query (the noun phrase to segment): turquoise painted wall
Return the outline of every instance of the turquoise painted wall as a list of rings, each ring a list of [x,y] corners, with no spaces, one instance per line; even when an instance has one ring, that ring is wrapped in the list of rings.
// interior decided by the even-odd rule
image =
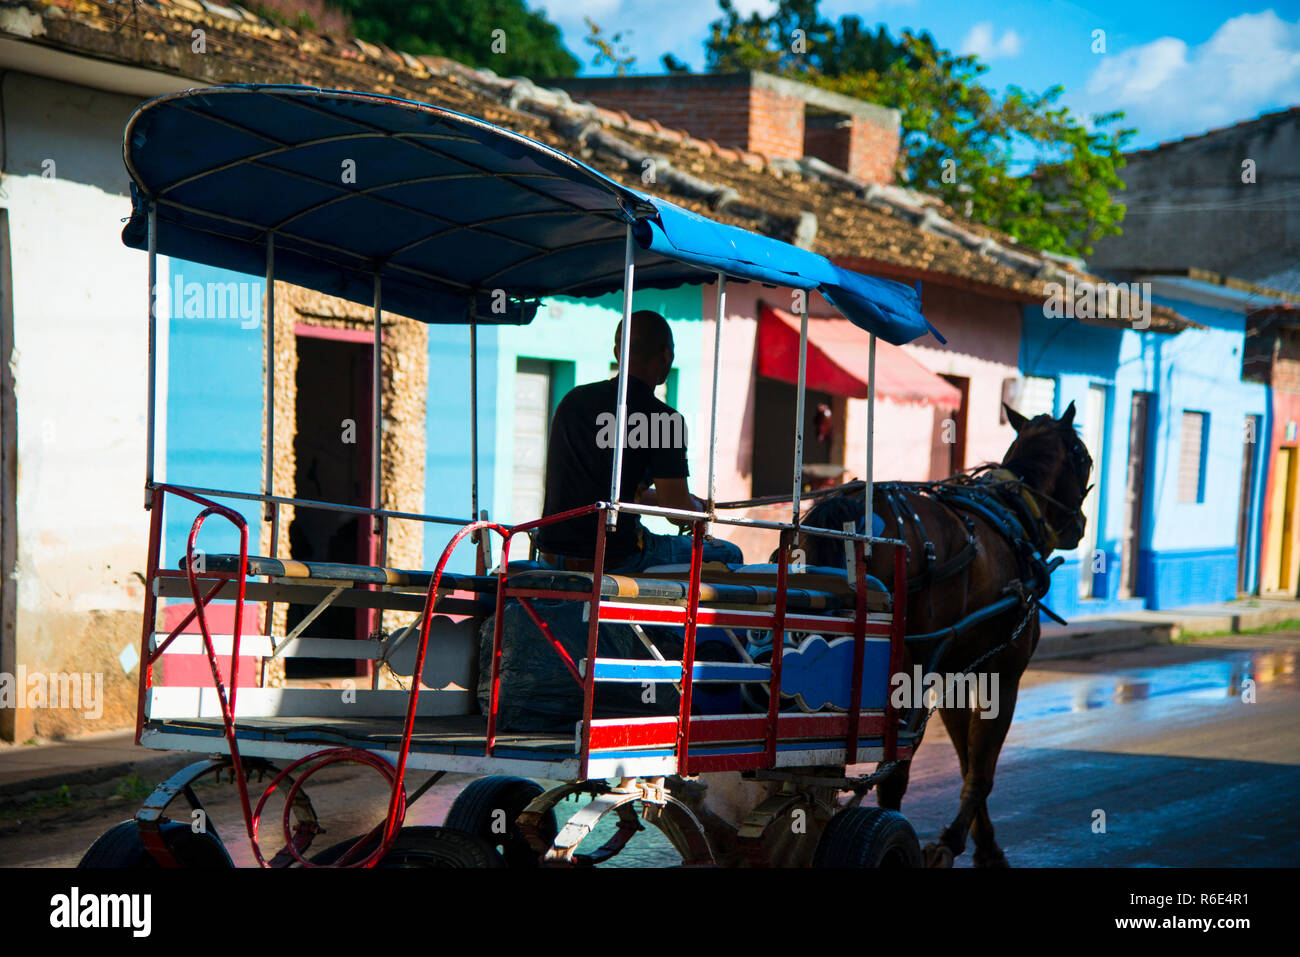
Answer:
[[[428,339],[429,361],[426,420],[425,513],[466,520],[472,516],[471,497],[472,480],[471,449],[470,332],[466,325],[430,325]],[[488,510],[490,518],[499,519],[495,492],[499,470],[497,445],[499,400],[498,377],[500,340],[520,331],[514,327],[480,326],[477,335],[478,364],[479,508]],[[424,561],[426,568],[434,568],[445,546],[459,526],[427,524],[424,541]],[[447,569],[468,574],[474,570],[473,546],[467,539],[459,546]],[[492,539],[494,556],[499,539]]]
[[[170,483],[247,492],[260,492],[262,479],[263,384],[261,315],[263,288],[262,279],[172,258],[168,262],[169,307],[166,396],[159,396],[166,409],[166,459],[163,474]],[[197,507],[169,495],[166,505],[164,559],[172,569],[183,555]],[[198,546],[211,553],[238,551],[238,536],[231,524],[215,516],[206,522]],[[261,511],[259,504],[226,499],[220,503],[234,508],[247,518],[250,530],[249,551],[257,553]],[[209,309],[207,290],[218,290],[230,283],[239,284],[240,315],[227,308]],[[200,300],[194,299],[195,283],[201,292]]]
[[[593,299],[556,299],[544,301],[535,320],[526,327],[501,327],[497,357],[497,411],[495,445],[496,474],[493,519],[511,523],[514,419],[513,393],[516,364],[520,358],[573,363],[574,386],[610,378],[615,329],[622,315],[622,294],[617,293]],[[668,320],[674,334],[676,386],[668,401],[686,418],[693,489],[697,491],[706,479],[708,422],[700,418],[699,400],[702,357],[701,289],[695,286],[668,290],[636,290],[632,308],[657,310]],[[647,520],[647,526],[662,532],[675,531],[675,527],[662,520]]]
[[[1081,421],[1090,384],[1107,388],[1105,442],[1093,474],[1100,493],[1097,547],[1104,555],[1105,570],[1096,582],[1102,601],[1079,601],[1079,576],[1092,568],[1076,550],[1056,573],[1048,605],[1063,615],[1102,613],[1121,607],[1117,604],[1132,394],[1137,391],[1153,392],[1149,423],[1145,509],[1139,557],[1139,591],[1148,607],[1157,608],[1226,600],[1235,596],[1237,515],[1243,448],[1243,421],[1248,413],[1263,416],[1267,428],[1267,398],[1264,386],[1239,380],[1245,321],[1240,313],[1157,297],[1156,302],[1171,306],[1207,329],[1188,329],[1177,335],[1101,328],[1066,319],[1046,319],[1040,307],[1025,307],[1020,366],[1025,374],[1057,378],[1056,415],[1074,400]],[[1203,503],[1178,502],[1178,474],[1182,411],[1208,412],[1209,430]],[[1258,463],[1252,527],[1257,541],[1263,476],[1261,458]],[[1253,580],[1256,546],[1251,552],[1248,580]]]

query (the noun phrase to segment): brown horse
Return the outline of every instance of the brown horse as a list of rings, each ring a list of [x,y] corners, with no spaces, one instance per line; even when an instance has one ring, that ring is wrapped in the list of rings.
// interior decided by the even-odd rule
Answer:
[[[1085,530],[1082,511],[1092,460],[1073,425],[1075,410],[1072,402],[1060,420],[1044,414],[1030,420],[1007,407],[1010,422],[1017,434],[998,469],[988,466],[944,482],[876,486],[872,510],[886,520],[885,536],[905,540],[909,545],[907,634],[918,635],[942,632],[972,613],[1015,594],[1021,598],[1006,610],[949,639],[940,661],[916,661],[932,670],[959,674],[976,664],[998,696],[996,713],[985,716],[968,702],[945,701],[938,710],[959,757],[963,783],[957,816],[925,853],[928,866],[947,866],[965,850],[968,831],[975,842],[975,866],[1006,866],[1006,858],[997,844],[987,807],[997,761],[1012,719],[1019,683],[1039,639],[1038,607],[1033,599],[1045,590],[1045,578],[1035,590],[1025,568],[1046,574],[1042,562],[1052,550],[1076,548]],[[864,516],[863,495],[846,492],[812,505],[802,524],[840,530],[845,519]],[[843,541],[802,533],[797,540],[810,565],[846,565]],[[881,807],[898,810],[907,788],[909,760],[878,785],[877,799]],[[893,548],[877,547],[868,561],[867,572],[892,587]],[[965,490],[1001,506],[991,511],[968,508],[948,493]],[[998,518],[1008,512],[1021,516],[1025,536],[1007,535]],[[913,658],[924,659],[912,645],[903,674],[912,674]],[[925,714],[919,709],[911,713],[909,727],[915,731]]]

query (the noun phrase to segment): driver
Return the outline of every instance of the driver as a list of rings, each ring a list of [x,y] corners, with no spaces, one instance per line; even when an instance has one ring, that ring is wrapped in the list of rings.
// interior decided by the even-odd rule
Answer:
[[[691,511],[704,511],[704,503],[688,491],[685,424],[679,412],[657,398],[653,389],[666,381],[674,359],[673,337],[667,321],[657,312],[644,310],[632,313],[627,374],[627,435],[620,482],[619,500]],[[551,427],[548,447],[543,517],[608,499],[616,430],[618,379],[576,386],[559,403]],[[645,529],[638,514],[619,512],[616,528],[606,534],[605,571],[631,573],[656,565],[690,562],[691,535],[662,535]],[[593,514],[538,528],[536,538],[540,560],[551,567],[569,570],[592,570],[598,518]],[[703,560],[739,564],[744,562],[740,548],[728,542],[707,537],[703,549]],[[618,360],[622,322],[615,332],[614,355]],[[675,522],[684,529],[690,522]]]

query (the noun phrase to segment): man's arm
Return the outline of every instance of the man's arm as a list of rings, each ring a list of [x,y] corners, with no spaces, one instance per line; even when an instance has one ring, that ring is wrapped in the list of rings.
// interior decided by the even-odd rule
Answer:
[[[655,478],[654,488],[646,491],[641,497],[642,503],[687,511],[705,511],[705,503],[690,493],[687,478]]]

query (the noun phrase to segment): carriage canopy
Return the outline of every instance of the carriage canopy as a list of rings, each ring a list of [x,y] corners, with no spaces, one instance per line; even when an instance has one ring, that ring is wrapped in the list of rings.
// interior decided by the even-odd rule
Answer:
[[[636,286],[665,287],[712,282],[720,271],[735,280],[818,291],[855,325],[897,345],[934,331],[920,312],[919,294],[907,285],[847,271],[815,253],[695,214],[662,199],[628,188],[556,149],[485,121],[427,104],[376,95],[287,85],[231,85],[167,95],[142,104],[128,122],[123,153],[132,181],[133,214],[122,236],[127,246],[146,249],[149,204],[155,208],[157,252],[255,275],[266,269],[268,237],[274,236],[275,274],[287,282],[361,303],[371,303],[376,277],[381,279],[385,309],[427,322],[529,322],[541,296],[599,296],[622,289],[627,229],[633,230]]]

